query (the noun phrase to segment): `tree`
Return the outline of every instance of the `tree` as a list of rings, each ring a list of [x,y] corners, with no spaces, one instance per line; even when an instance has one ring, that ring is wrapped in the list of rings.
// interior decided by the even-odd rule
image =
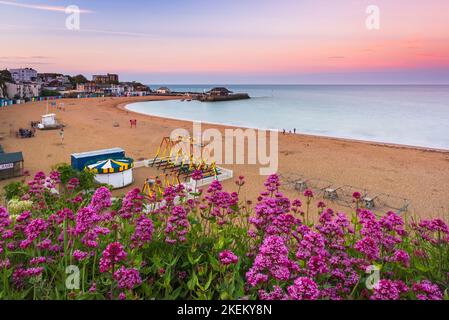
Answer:
[[[88,82],[87,78],[80,74],[73,77],[70,77],[69,79],[73,87],[76,87],[77,84],[85,83]]]
[[[11,83],[15,81],[13,81],[11,73],[6,69],[4,70],[0,70],[0,79],[5,80],[3,81],[7,82]]]
[[[41,96],[44,97],[49,97],[60,96],[61,94],[60,92],[52,90],[48,90],[44,89],[41,92]]]
[[[0,97],[7,97],[7,83],[11,83],[15,82],[13,81],[11,73],[7,70],[6,69],[4,70],[0,70]]]

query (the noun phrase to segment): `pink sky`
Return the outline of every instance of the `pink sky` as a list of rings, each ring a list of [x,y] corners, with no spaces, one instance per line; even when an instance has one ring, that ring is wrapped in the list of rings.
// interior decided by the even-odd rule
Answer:
[[[255,77],[273,75],[311,74],[404,71],[404,81],[410,72],[426,71],[427,76],[434,70],[449,70],[449,0],[412,1],[386,0],[368,2],[352,0],[338,1],[237,1],[221,2],[218,7],[210,1],[174,1],[168,4],[152,1],[129,1],[108,6],[106,1],[18,1],[0,1],[0,41],[2,48],[0,55],[0,67],[32,66],[40,71],[59,71],[69,73],[81,73],[116,72],[130,75],[150,73],[159,74],[222,74],[231,79],[233,74],[237,76],[248,75]],[[87,12],[81,15],[81,31],[65,30],[65,13],[60,9],[74,2]],[[375,3],[380,9],[380,30],[369,30],[365,27],[366,7]]]

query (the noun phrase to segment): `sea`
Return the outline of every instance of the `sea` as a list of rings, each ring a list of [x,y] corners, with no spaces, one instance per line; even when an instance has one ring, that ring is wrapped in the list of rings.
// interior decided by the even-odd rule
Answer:
[[[165,85],[173,91],[182,92],[204,92],[216,86],[224,86],[236,93],[248,93],[252,99],[221,102],[178,101],[180,100],[141,102],[129,104],[126,109],[139,113],[169,118],[235,126],[292,132],[295,128],[297,134],[304,134],[420,147],[449,150],[449,86],[441,85]],[[152,90],[164,85],[151,85]]]

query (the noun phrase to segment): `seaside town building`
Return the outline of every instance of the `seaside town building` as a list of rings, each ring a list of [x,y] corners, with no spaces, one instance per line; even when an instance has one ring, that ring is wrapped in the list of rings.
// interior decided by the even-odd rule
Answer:
[[[41,90],[41,85],[37,84],[38,83],[26,82],[23,82],[19,83],[7,83],[6,85],[7,89],[6,92],[8,97],[13,98],[25,99],[28,98],[36,97],[40,96]]]
[[[0,96],[2,100],[13,99],[28,99],[41,96],[43,90],[55,92],[59,92],[61,96],[74,96],[86,94],[96,94],[110,96],[144,96],[151,92],[150,88],[138,82],[119,82],[119,77],[117,74],[93,75],[93,81],[87,81],[75,84],[73,83],[79,81],[79,77],[74,81],[69,76],[58,73],[39,73],[35,70],[31,68],[22,68],[20,69],[13,69],[9,70],[11,74],[11,83],[3,81],[0,88]],[[163,92],[169,93],[169,88],[163,88]]]
[[[12,78],[15,82],[29,82],[36,81],[37,79],[37,71],[31,68],[20,68],[18,69],[11,69],[9,70],[11,74]]]
[[[37,82],[42,85],[47,85],[55,81],[57,81],[63,85],[67,85],[70,84],[70,80],[68,76],[62,74],[54,73],[38,73],[37,76]]]
[[[109,74],[109,73],[106,75],[93,75],[93,82],[95,82],[97,84],[118,84],[119,82],[119,76],[116,74]]]
[[[53,91],[64,91],[71,88],[71,85],[69,84],[64,84],[63,81],[58,80],[54,80],[50,82],[43,85],[43,89]]]
[[[171,93],[171,90],[167,87],[161,87],[155,91],[159,94],[167,94]]]
[[[97,90],[97,86],[95,82],[86,82],[88,83],[77,84],[76,92],[77,91],[83,93],[95,93]]]

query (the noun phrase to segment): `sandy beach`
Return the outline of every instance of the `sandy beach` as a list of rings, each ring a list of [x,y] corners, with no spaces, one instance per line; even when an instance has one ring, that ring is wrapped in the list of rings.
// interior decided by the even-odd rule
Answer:
[[[381,197],[391,199],[391,204],[400,202],[404,199],[410,199],[410,213],[423,217],[442,217],[446,219],[449,215],[449,152],[422,149],[302,135],[285,135],[279,134],[279,172],[287,183],[283,190],[292,198],[300,194],[289,183],[302,177],[335,187],[344,186],[356,187],[361,191],[368,190],[370,195],[385,194]],[[46,111],[46,102],[39,102],[0,108],[0,141],[6,152],[22,151],[25,159],[25,168],[32,174],[38,171],[49,171],[53,165],[64,162],[69,163],[71,153],[115,147],[121,147],[126,150],[127,155],[137,160],[153,158],[162,137],[169,135],[173,129],[182,128],[192,131],[192,123],[137,114],[125,110],[124,105],[131,102],[156,99],[156,97],[144,97],[140,98],[100,98],[64,100],[65,110],[49,110],[65,123],[65,140],[62,145],[58,131],[38,131],[33,139],[19,139],[10,133],[29,126],[30,121],[38,121]],[[235,176],[244,175],[247,182],[241,198],[255,201],[262,188],[265,177],[259,175],[259,165],[233,165],[228,167],[233,170]],[[135,184],[124,190],[114,191],[118,194],[134,187],[142,187],[144,179],[153,174],[150,168],[135,169]],[[327,200],[328,205],[348,212],[352,210],[339,203],[333,203]],[[129,119],[138,119],[137,128],[130,128]],[[223,131],[225,126],[209,125],[203,124],[203,129],[213,127]],[[229,189],[236,189],[232,180],[223,183]],[[0,181],[0,188],[12,181]]]

